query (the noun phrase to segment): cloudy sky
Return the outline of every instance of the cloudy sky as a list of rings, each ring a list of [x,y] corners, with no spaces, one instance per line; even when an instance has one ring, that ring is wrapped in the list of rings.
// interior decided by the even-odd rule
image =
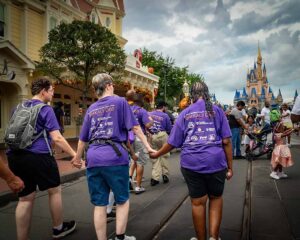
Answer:
[[[175,59],[177,65],[182,67],[188,65],[190,72],[202,74],[211,91],[215,93],[218,100],[224,103],[232,103],[235,90],[243,88],[246,84],[246,74],[248,68],[252,68],[257,58],[257,46],[259,41],[263,59],[266,66],[268,79],[276,97],[280,88],[285,101],[293,98],[296,88],[300,93],[300,0],[294,0],[157,0],[124,0],[126,15],[123,22],[123,35],[128,41],[125,49],[127,53],[132,53],[134,49],[144,47]]]

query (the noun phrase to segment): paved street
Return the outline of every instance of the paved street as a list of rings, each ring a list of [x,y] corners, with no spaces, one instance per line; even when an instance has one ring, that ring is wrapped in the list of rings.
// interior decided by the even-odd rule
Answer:
[[[265,159],[260,159],[250,163],[245,160],[234,160],[234,178],[226,184],[224,196],[224,209],[221,230],[222,240],[248,239],[258,240],[263,239],[281,240],[300,239],[300,195],[299,191],[300,181],[300,166],[297,162],[297,158],[300,154],[300,143],[299,138],[293,140],[292,151],[296,164],[286,171],[290,178],[277,181],[273,180],[269,177],[270,169],[269,161]],[[148,191],[140,195],[131,194],[131,206],[127,234],[134,235],[139,239],[157,239],[161,240],[170,239],[187,240],[194,236],[189,198],[187,196],[187,189],[179,171],[179,154],[171,154],[170,165],[172,175],[170,184],[160,184],[151,188],[149,181],[151,164],[147,164],[144,185]],[[66,219],[74,219],[78,221],[77,231],[64,239],[96,239],[93,223],[93,208],[89,201],[87,186],[85,176],[71,182],[63,184],[63,191],[64,213]],[[51,239],[51,221],[49,212],[47,195],[39,192],[35,204],[30,239],[35,240]],[[1,224],[0,239],[16,239],[15,231],[14,210],[17,202],[12,202],[0,209],[0,218]],[[115,221],[108,224],[109,237],[113,237]]]

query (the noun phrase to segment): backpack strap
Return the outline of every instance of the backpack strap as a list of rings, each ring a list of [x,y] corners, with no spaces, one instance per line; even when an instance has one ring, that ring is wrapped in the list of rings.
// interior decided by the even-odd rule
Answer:
[[[53,153],[49,143],[47,133],[45,129],[43,129],[40,133],[35,136],[34,137],[32,141],[33,142],[35,141],[43,135],[45,141],[49,151],[50,155],[53,156]],[[47,105],[48,104],[42,103],[40,103],[36,105],[32,108],[37,108],[33,110],[36,112],[33,114],[36,114],[36,117],[35,117],[30,120],[35,122],[32,122],[32,126],[36,126],[37,121],[38,117],[39,114],[42,108],[43,107]]]

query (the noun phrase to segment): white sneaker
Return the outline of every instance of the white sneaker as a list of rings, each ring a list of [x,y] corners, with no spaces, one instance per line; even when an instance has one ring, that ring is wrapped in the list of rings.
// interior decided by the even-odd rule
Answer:
[[[279,180],[280,178],[277,174],[277,172],[272,171],[270,175],[270,177],[274,179]]]
[[[277,174],[279,178],[288,178],[288,175],[283,172],[278,172]]]
[[[137,239],[133,236],[128,236],[126,234],[124,240],[135,240]],[[115,239],[115,240],[119,240],[116,236]]]
[[[141,187],[135,187],[135,192],[136,194],[140,194],[144,192],[145,192],[145,188]]]
[[[210,236],[209,240],[217,240],[215,238],[211,237]],[[218,239],[219,240],[221,240],[220,236]]]
[[[193,237],[189,240],[197,240],[197,238]]]

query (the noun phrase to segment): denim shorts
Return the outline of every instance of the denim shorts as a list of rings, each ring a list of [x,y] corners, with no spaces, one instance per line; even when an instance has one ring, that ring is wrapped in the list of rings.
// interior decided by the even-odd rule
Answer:
[[[126,202],[129,198],[129,165],[122,165],[120,166],[108,166],[88,168],[87,171],[87,178],[90,196],[91,201],[93,205],[98,206],[104,206],[108,205],[109,193],[111,189],[114,194],[116,204],[122,204]]]

